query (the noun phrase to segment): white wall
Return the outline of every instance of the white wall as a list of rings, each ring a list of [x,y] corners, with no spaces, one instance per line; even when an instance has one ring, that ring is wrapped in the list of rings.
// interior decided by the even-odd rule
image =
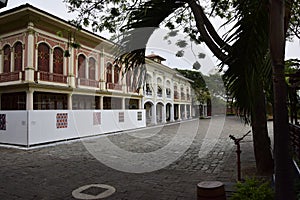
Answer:
[[[27,145],[27,111],[0,111],[0,115],[5,115],[5,129],[7,130],[0,130],[0,141],[1,143],[10,144],[23,145]]]
[[[0,131],[0,143],[5,143],[29,146],[37,144],[45,143],[94,135],[95,135],[144,127],[146,126],[145,114],[145,110],[75,110],[71,111],[67,110],[34,110],[32,111],[24,111],[0,112],[0,113],[7,113],[7,131]],[[57,127],[57,114],[66,114],[67,116],[65,123],[66,126],[61,128]],[[101,117],[101,124],[94,124],[94,117],[95,113],[100,113]],[[124,122],[119,122],[119,112],[124,113]],[[137,120],[138,112],[141,112],[142,116],[142,120]],[[28,133],[27,131],[27,112],[28,114]]]

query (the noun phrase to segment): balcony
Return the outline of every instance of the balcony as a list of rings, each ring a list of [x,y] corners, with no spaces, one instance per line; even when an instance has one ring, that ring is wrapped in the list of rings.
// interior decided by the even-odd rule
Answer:
[[[44,81],[60,83],[67,83],[67,76],[60,74],[53,73],[40,71],[38,72],[36,72],[35,76],[35,80],[39,80]]]
[[[13,81],[24,80],[25,76],[24,78],[24,73],[22,72],[9,72],[5,73],[1,73],[0,76],[0,83]]]
[[[107,83],[107,89],[118,90],[122,91],[120,90],[122,90],[122,85],[113,83]]]

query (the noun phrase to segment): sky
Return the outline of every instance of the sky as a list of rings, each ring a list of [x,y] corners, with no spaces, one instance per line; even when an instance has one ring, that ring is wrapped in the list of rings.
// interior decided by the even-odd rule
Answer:
[[[167,59],[163,64],[171,67],[184,68],[190,69],[195,60],[195,56],[193,56],[193,50],[190,54],[186,53],[184,57],[179,58],[174,55],[174,49],[178,50],[173,46],[168,46],[167,41],[162,41],[157,38],[163,34],[161,33],[167,33],[163,30],[159,30],[157,34],[150,38],[150,40],[147,46],[148,48],[147,54],[153,53],[158,54]],[[7,7],[0,9],[0,12],[22,5],[28,3],[33,6],[52,14],[58,17],[67,20],[75,19],[76,15],[68,12],[66,4],[61,0],[8,0]],[[206,57],[203,59],[199,60],[201,66],[200,71],[204,74],[210,73],[214,71],[215,67],[218,62],[216,58],[212,54],[206,46],[202,45],[201,46],[197,46],[195,51],[199,51],[205,53]],[[300,41],[297,40],[291,43],[287,41],[286,50],[286,59],[291,58],[300,58]],[[99,34],[106,38],[110,38],[109,34]],[[187,47],[191,50],[190,46]]]

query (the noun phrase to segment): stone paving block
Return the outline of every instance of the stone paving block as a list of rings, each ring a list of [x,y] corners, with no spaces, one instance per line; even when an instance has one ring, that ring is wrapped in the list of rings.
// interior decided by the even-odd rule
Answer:
[[[216,180],[226,182],[236,181],[236,161],[235,146],[232,141],[228,138],[229,134],[240,136],[244,134],[251,127],[246,126],[238,119],[234,117],[226,118],[223,131],[213,147],[206,156],[199,158],[199,152],[207,130],[210,120],[200,120],[198,132],[193,142],[189,148],[179,159],[163,169],[151,172],[138,174],[119,171],[111,168],[103,164],[99,161],[88,151],[84,145],[86,141],[74,141],[67,143],[52,145],[46,147],[23,150],[11,148],[0,147],[0,173],[1,177],[0,182],[0,199],[8,200],[15,199],[47,199],[51,200],[64,199],[76,199],[72,197],[72,191],[84,185],[100,183],[110,185],[116,188],[116,192],[112,196],[106,199],[151,200],[169,199],[174,200],[178,199],[187,200],[191,200],[196,199],[196,184],[205,180]],[[134,152],[145,153],[157,150],[167,144],[171,138],[173,138],[178,128],[178,125],[170,125],[162,128],[157,135],[150,137],[146,140],[133,137],[125,132],[108,137],[120,148]],[[255,168],[251,137],[247,138],[247,142],[242,144],[241,149],[242,169],[251,169]],[[109,155],[110,151],[104,150],[98,153]],[[183,144],[179,140],[178,144]],[[90,140],[92,145],[93,140]]]

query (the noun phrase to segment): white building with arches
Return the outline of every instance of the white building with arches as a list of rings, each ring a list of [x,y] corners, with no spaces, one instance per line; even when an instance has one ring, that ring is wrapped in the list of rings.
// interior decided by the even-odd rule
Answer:
[[[146,63],[146,76],[145,85],[143,91],[144,96],[143,101],[144,108],[146,111],[146,118],[147,124],[153,124],[170,122],[183,120],[188,119],[192,117],[192,100],[191,96],[192,92],[191,84],[189,83],[193,81],[182,76],[179,72],[164,65],[160,62],[166,60],[158,55],[152,54],[147,56],[148,59]]]

